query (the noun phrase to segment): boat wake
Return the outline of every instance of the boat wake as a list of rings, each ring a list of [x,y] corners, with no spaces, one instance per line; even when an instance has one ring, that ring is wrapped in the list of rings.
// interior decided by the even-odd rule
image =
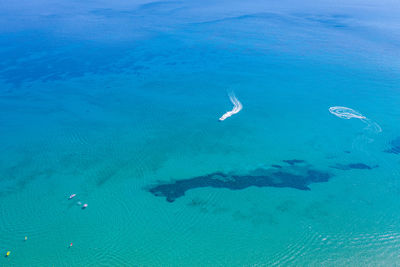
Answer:
[[[363,123],[367,124],[367,125],[366,129],[369,130],[374,133],[378,133],[382,132],[382,128],[375,122],[372,121],[358,112],[350,108],[344,107],[336,106],[334,107],[330,107],[329,109],[330,113],[340,118],[345,119],[349,119],[353,118],[360,119]]]
[[[226,119],[239,112],[242,110],[242,105],[240,101],[238,101],[238,100],[234,94],[235,93],[230,93],[229,96],[231,101],[234,106],[232,110],[227,112],[220,117],[219,120],[220,121],[224,121]]]
[[[355,118],[360,120],[367,125],[365,128],[366,132],[359,135],[355,138],[352,145],[352,149],[360,151],[365,153],[370,154],[368,147],[373,141],[374,143],[374,138],[378,133],[382,132],[382,128],[375,122],[369,119],[365,116],[358,112],[350,108],[338,106],[328,108],[330,113],[340,118],[345,119],[350,119]]]

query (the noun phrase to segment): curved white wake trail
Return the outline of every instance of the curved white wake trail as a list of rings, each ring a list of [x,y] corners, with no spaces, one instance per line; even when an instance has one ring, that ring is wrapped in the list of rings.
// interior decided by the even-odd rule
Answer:
[[[242,105],[240,101],[238,101],[238,100],[234,94],[235,93],[230,93],[229,96],[231,101],[234,106],[232,110],[227,112],[220,117],[219,120],[222,121],[223,121],[229,117],[230,117],[235,114],[241,111],[243,106]]]
[[[345,119],[349,119],[354,118],[359,119],[367,125],[366,129],[372,131],[370,132],[378,133],[382,132],[382,128],[375,122],[372,121],[357,111],[354,110],[350,108],[338,106],[334,106],[336,107],[330,107],[329,109],[330,113],[340,118]]]
[[[382,128],[375,122],[370,120],[359,112],[347,107],[336,106],[329,108],[330,113],[340,118],[345,119],[351,119],[353,118],[358,119],[368,126],[364,130],[368,130],[369,134],[362,134],[355,138],[352,145],[353,149],[361,151],[365,153],[370,154],[366,147],[366,146],[374,141],[373,135],[372,137],[371,134],[375,135],[382,132]]]
[[[345,119],[357,118],[360,119],[365,119],[367,118],[360,113],[350,108],[338,106],[334,106],[329,108],[330,113],[338,117]]]
[[[370,120],[366,118],[367,119],[362,119],[360,120],[367,124],[367,127],[364,129],[367,129],[375,133],[379,133],[382,132],[382,129],[377,123]]]

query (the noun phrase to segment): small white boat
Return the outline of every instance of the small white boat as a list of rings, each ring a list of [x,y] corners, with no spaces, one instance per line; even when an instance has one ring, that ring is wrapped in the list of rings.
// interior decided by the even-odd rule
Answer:
[[[69,199],[71,199],[75,197],[77,195],[75,194],[71,194],[69,197]]]

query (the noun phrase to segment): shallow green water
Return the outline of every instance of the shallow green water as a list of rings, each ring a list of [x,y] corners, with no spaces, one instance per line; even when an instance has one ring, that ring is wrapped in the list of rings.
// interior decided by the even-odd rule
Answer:
[[[265,4],[160,2],[149,4],[94,4],[63,3],[77,12],[65,11],[61,5],[53,8],[36,4],[32,12],[10,4],[3,13],[9,16],[19,10],[23,21],[2,30],[2,51],[0,108],[0,182],[0,254],[11,250],[11,255],[0,259],[0,266],[252,266],[256,265],[307,266],[392,266],[399,263],[399,157],[395,140],[400,135],[399,80],[397,35],[389,35],[398,26],[389,5],[336,4],[333,8],[326,2],[315,7],[305,2],[303,6]],[[310,169],[330,174],[329,182],[309,183],[310,190],[301,190],[291,187],[249,187],[239,190],[195,186],[172,203],[148,191],[153,186],[219,172],[246,176],[255,169],[274,170],[273,164],[295,173]],[[342,119],[328,112],[331,106],[344,106],[358,111],[382,128],[380,132],[358,119]],[[228,95],[232,90],[243,105],[243,110],[222,122],[217,119],[232,108]],[[387,26],[379,29],[374,12],[385,15]],[[282,160],[305,160],[292,168]],[[338,168],[361,163],[371,168]],[[67,200],[71,193],[78,194],[73,200]]]

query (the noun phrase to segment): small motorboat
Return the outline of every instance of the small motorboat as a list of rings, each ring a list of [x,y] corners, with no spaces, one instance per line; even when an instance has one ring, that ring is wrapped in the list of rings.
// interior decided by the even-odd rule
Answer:
[[[84,203],[86,204],[83,204],[82,209],[84,209],[88,207],[88,204]]]
[[[69,197],[69,199],[73,199],[76,195],[77,194],[71,194]]]

